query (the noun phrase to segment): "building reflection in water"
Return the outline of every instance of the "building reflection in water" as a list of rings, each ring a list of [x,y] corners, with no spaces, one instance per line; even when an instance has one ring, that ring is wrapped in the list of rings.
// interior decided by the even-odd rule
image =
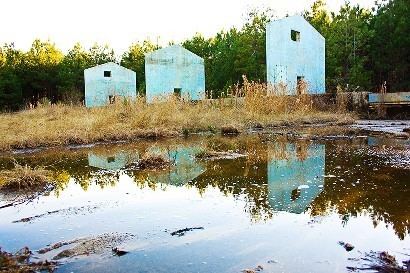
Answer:
[[[269,202],[273,210],[278,211],[285,211],[293,213],[303,213],[310,204],[321,192],[323,188],[324,178],[325,154],[325,145],[319,144],[309,145],[303,143],[290,143],[284,144],[284,147],[278,147],[279,143],[276,144],[268,150],[268,166],[267,170],[268,188],[268,192]]]
[[[118,170],[133,162],[138,160],[139,156],[138,153],[132,153],[124,151],[118,151],[118,152],[106,154],[99,154],[92,152],[88,152],[88,162],[89,166],[95,167],[100,169],[109,170]]]
[[[149,152],[152,153],[158,153],[166,156],[172,163],[171,167],[163,170],[156,170],[134,171],[133,175],[136,180],[153,182],[177,186],[181,186],[191,181],[201,174],[206,170],[206,166],[201,162],[195,160],[195,154],[200,150],[196,147],[192,147],[180,146],[181,147],[165,148],[151,148]]]
[[[198,148],[181,146],[181,147],[166,148],[152,147],[147,150],[147,153],[154,154],[160,154],[167,158],[171,163],[171,167],[160,170],[139,170],[131,165],[139,161],[140,153],[137,151],[115,151],[102,153],[88,152],[88,162],[89,166],[104,170],[113,171],[122,170],[139,182],[150,182],[180,186],[192,180],[205,171],[205,165],[202,163],[195,160],[195,155],[198,151]]]
[[[258,150],[261,160],[254,161],[250,157],[233,160],[220,160],[207,162],[207,170],[194,180],[194,184],[200,191],[204,191],[208,186],[216,187],[225,194],[229,193],[246,201],[245,210],[249,212],[254,219],[270,218],[273,211],[285,211],[293,213],[303,213],[311,203],[323,190],[325,162],[325,144],[312,144],[302,141],[297,143],[277,142],[265,145],[263,149]]]

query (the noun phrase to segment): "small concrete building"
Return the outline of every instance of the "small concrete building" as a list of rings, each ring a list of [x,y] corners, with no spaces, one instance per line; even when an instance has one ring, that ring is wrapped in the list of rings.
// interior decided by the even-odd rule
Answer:
[[[114,102],[116,98],[120,97],[129,98],[136,98],[136,73],[113,62],[109,62],[104,64],[89,68],[84,70],[85,90],[85,103],[86,107],[104,106]]]
[[[270,22],[267,26],[266,41],[267,75],[268,84],[275,88],[280,87],[286,90],[287,94],[309,93],[310,94],[320,94],[325,93],[325,39],[320,33],[301,16],[297,15]]]
[[[146,93],[147,102],[151,102],[156,98],[162,98],[174,94],[183,98],[191,100],[199,100],[205,97],[205,79],[204,60],[198,56],[179,45],[173,45],[168,47],[146,54],[145,59]]]

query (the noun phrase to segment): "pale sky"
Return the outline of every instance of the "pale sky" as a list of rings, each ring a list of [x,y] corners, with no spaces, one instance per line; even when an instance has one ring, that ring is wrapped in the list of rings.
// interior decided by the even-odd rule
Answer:
[[[88,48],[96,42],[100,44],[109,44],[118,55],[127,49],[133,42],[140,41],[148,38],[155,42],[159,36],[159,44],[166,45],[170,40],[178,43],[193,36],[197,31],[207,37],[213,36],[222,29],[226,30],[233,26],[241,27],[246,12],[253,8],[266,7],[272,8],[275,12],[276,16],[281,17],[287,14],[292,15],[309,8],[315,0],[179,0],[54,0],[0,0],[0,44],[14,42],[17,48],[27,50],[36,37],[45,40],[49,39],[65,52],[77,42]],[[327,0],[328,8],[336,12],[345,0]],[[371,7],[375,0],[351,0],[352,5],[358,3],[364,7]]]

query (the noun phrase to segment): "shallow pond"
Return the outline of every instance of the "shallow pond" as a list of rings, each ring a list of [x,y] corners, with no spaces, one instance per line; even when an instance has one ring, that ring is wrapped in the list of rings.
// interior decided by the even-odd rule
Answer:
[[[35,251],[51,244],[105,234],[132,235],[117,241],[114,247],[129,252],[121,256],[112,253],[113,243],[102,242],[98,251],[87,251],[79,255],[61,259],[57,272],[240,272],[245,269],[257,269],[261,272],[344,272],[366,253],[372,251],[388,251],[400,260],[410,253],[410,183],[409,142],[402,140],[386,140],[369,137],[315,141],[297,140],[288,141],[284,138],[268,138],[262,135],[250,135],[233,138],[217,137],[197,137],[157,141],[143,141],[131,144],[99,145],[92,147],[77,147],[1,155],[0,169],[12,168],[13,160],[32,166],[42,166],[55,172],[58,182],[57,186],[44,194],[18,202],[13,206],[0,209],[0,246],[11,253],[25,246]],[[139,170],[128,166],[146,153],[163,154],[173,162],[172,167],[161,170]],[[195,155],[205,150],[226,151],[247,155],[245,157],[204,160],[196,159]],[[34,253],[41,259],[50,259],[69,244],[43,254]],[[0,206],[17,200],[15,195],[2,193],[0,197]],[[346,251],[339,241],[354,245],[353,251]]]

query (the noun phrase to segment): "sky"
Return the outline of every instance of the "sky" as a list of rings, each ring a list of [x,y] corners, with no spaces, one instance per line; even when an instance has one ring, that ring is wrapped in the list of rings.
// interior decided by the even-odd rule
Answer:
[[[65,52],[78,41],[86,48],[91,47],[94,43],[110,45],[115,50],[116,54],[121,54],[134,42],[149,39],[162,45],[166,45],[171,41],[178,43],[192,36],[196,33],[200,33],[209,38],[222,30],[226,30],[233,26],[239,27],[243,24],[246,12],[254,8],[270,8],[274,10],[276,16],[280,17],[299,13],[311,6],[315,0],[151,0],[0,0],[0,44],[13,42],[17,48],[27,50],[31,45],[34,39],[50,40]],[[327,0],[328,9],[336,12],[345,0]],[[375,0],[351,0],[352,5],[358,3],[363,7],[371,7]]]

